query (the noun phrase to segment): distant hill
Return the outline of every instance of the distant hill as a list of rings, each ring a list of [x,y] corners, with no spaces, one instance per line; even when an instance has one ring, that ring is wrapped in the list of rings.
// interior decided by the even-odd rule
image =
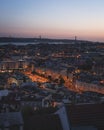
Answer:
[[[0,37],[0,43],[14,43],[12,42],[17,43],[36,43],[34,42],[41,43],[47,43],[52,42],[50,43],[55,42],[53,43],[57,42],[56,43],[58,42],[59,44],[63,43],[61,44],[66,43],[66,44],[70,43],[68,44],[73,43],[80,43],[78,44],[83,43],[87,44],[86,43],[88,44],[93,43],[99,44],[97,43],[101,44],[100,43],[102,44],[104,42],[95,42],[86,40],[82,40],[68,39],[57,39],[43,38],[25,38],[19,37],[21,38],[15,37]]]
[[[0,37],[0,42],[33,42],[38,39],[35,38],[18,38],[6,37]]]
[[[22,38],[8,37],[0,37],[0,42],[36,42],[34,41],[41,42],[75,42],[75,40],[71,39],[55,39],[41,38]],[[87,42],[85,41],[84,41],[82,42]],[[78,39],[78,41],[79,41],[79,40]]]

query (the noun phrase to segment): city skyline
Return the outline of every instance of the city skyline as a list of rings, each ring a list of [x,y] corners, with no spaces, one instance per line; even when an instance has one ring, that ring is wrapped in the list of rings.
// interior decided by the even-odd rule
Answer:
[[[38,37],[40,34],[42,37],[51,38],[61,38],[74,39],[75,36],[78,36],[78,39],[86,40],[99,41],[104,41],[104,26],[103,24],[104,20],[103,16],[104,8],[103,9],[104,1],[102,0],[89,0],[85,1],[81,0],[20,0],[10,0],[1,0],[0,3],[0,19],[1,17],[0,24],[0,36],[4,36],[23,37]]]

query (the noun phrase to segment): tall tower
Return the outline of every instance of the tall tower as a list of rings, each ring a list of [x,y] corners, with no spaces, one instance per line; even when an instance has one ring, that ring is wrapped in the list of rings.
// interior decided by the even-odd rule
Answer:
[[[77,36],[75,36],[75,44],[77,41]]]
[[[39,38],[41,41],[42,38],[40,34]]]

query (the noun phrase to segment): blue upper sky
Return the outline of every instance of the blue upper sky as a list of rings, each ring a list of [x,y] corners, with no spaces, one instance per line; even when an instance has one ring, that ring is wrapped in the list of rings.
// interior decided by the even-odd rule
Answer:
[[[80,39],[92,40],[97,41],[104,41],[104,0],[0,0],[0,36],[16,36],[21,37],[19,36],[26,37],[36,37],[40,35],[43,37],[58,38],[74,38],[75,34]]]

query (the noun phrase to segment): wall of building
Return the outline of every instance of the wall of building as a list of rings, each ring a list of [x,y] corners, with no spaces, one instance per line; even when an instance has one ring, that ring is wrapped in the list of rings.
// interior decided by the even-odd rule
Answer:
[[[75,85],[76,89],[84,91],[89,91],[98,92],[104,94],[104,87],[100,85],[99,86],[95,84],[88,83],[79,81],[77,80]]]

